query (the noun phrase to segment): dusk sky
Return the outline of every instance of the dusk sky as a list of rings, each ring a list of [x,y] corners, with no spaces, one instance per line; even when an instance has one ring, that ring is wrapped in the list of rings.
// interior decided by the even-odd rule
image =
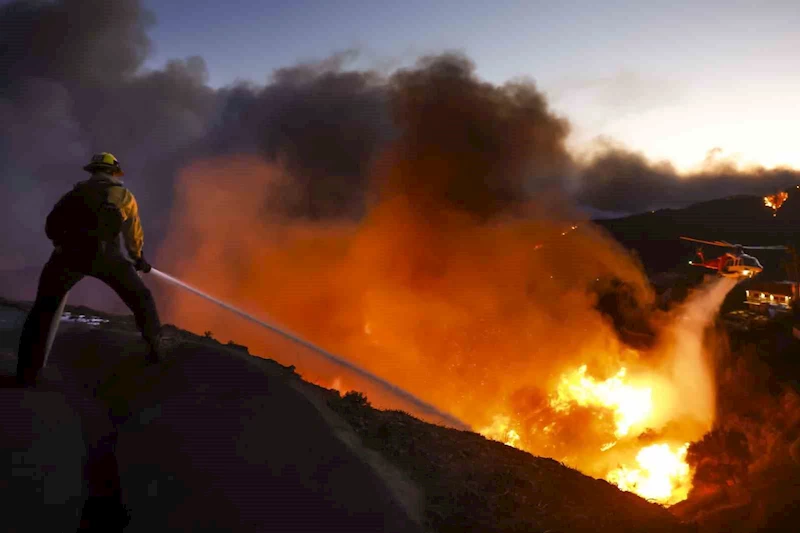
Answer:
[[[476,63],[479,76],[498,84],[519,76],[532,78],[547,95],[553,108],[570,119],[574,130],[569,142],[575,150],[585,148],[596,136],[605,135],[654,159],[668,159],[683,171],[701,162],[712,148],[721,147],[723,156],[738,158],[740,164],[787,165],[800,169],[797,128],[800,118],[800,6],[795,2],[669,2],[534,2],[514,1],[482,2],[443,0],[428,2],[409,0],[404,2],[233,0],[222,3],[200,3],[187,0],[145,0],[158,19],[149,32],[155,46],[148,66],[160,69],[168,59],[200,55],[207,62],[212,87],[226,86],[238,79],[264,83],[274,69],[352,49],[360,51],[352,67],[390,70],[411,64],[418,56],[448,50],[462,50]]]

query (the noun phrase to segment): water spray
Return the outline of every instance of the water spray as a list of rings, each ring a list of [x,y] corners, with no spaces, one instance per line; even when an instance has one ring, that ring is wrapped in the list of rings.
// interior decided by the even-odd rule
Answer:
[[[68,298],[69,292],[67,292],[62,298],[53,316],[46,342],[44,356],[42,364],[43,368],[47,366],[48,359],[63,315]]]
[[[285,338],[308,349],[335,364],[349,370],[389,391],[396,396],[411,403],[421,411],[445,421],[457,429],[471,431],[469,426],[455,417],[418,398],[412,394],[381,378],[343,358],[334,354],[303,339],[297,335],[277,326],[257,318],[234,306],[212,296],[176,278],[152,267],[151,272],[162,279],[197,295],[220,306]]]

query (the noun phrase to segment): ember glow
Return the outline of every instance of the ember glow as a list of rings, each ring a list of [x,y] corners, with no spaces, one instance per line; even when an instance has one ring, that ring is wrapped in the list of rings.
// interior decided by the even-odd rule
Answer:
[[[777,210],[780,209],[783,204],[788,198],[788,192],[780,192],[773,195],[765,196],[764,199],[764,205],[774,210],[773,216],[777,215]]]

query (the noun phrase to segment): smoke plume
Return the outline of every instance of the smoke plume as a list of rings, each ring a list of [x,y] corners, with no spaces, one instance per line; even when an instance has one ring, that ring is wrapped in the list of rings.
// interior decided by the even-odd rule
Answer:
[[[770,170],[739,171],[710,160],[714,169],[687,177],[614,146],[589,160],[577,159],[563,148],[570,126],[550,111],[541,93],[531,83],[511,83],[499,88],[479,80],[469,59],[455,54],[421,59],[418,66],[391,74],[349,68],[357,53],[349,50],[318,62],[304,63],[275,70],[267,84],[240,83],[217,90],[208,87],[206,65],[200,56],[173,60],[155,71],[143,67],[152,47],[147,31],[158,21],[138,1],[60,0],[49,2],[19,0],[0,5],[0,118],[5,126],[0,136],[0,194],[7,202],[0,216],[5,231],[0,238],[3,293],[13,297],[32,298],[38,272],[50,249],[42,229],[44,218],[58,197],[86,174],[80,169],[92,152],[110,150],[120,159],[127,173],[127,183],[139,201],[150,256],[165,242],[169,221],[181,169],[211,157],[245,156],[279,169],[285,179],[270,194],[280,199],[256,214],[260,217],[276,214],[306,220],[363,220],[375,201],[378,187],[384,196],[398,190],[431,216],[442,202],[480,220],[530,209],[562,208],[548,199],[565,191],[586,208],[620,212],[638,211],[741,192],[764,192],[797,176],[793,171]],[[108,308],[104,290],[90,282],[74,291],[71,300]],[[396,152],[412,153],[424,172],[399,167],[410,160]]]
[[[0,249],[15,256],[14,270],[4,273],[2,290],[10,296],[31,298],[39,268],[49,251],[49,243],[43,236],[43,220],[56,200],[76,182],[87,177],[81,169],[92,152],[108,150],[115,153],[132,179],[132,187],[140,201],[146,235],[152,240],[170,206],[169,187],[177,161],[163,162],[206,135],[215,96],[206,85],[205,63],[199,58],[171,61],[163,70],[151,72],[142,69],[150,47],[147,30],[155,20],[136,0],[105,2],[97,0],[67,0],[55,2],[16,1],[0,6],[0,118],[5,126],[0,134],[0,195],[9,202],[0,215],[0,223],[8,229],[0,239]],[[83,300],[96,304],[108,299],[90,299],[91,291],[83,290]]]
[[[736,195],[752,195],[761,196],[792,187],[800,182],[800,172],[789,169],[768,169],[761,167],[741,169],[733,161],[716,158],[717,150],[712,150],[699,169],[686,174],[679,174],[669,162],[655,163],[647,160],[644,156],[612,144],[607,144],[592,156],[583,160],[581,164],[580,177],[576,198],[581,204],[598,210],[622,214],[628,214],[663,208],[682,207],[695,202]]]
[[[280,210],[286,185],[294,180],[290,167],[254,156],[212,157],[181,171],[168,243],[159,254],[159,263],[187,282],[288,328],[455,415],[474,427],[515,435],[519,445],[538,454],[554,456],[599,477],[632,457],[645,440],[663,439],[675,445],[699,437],[712,426],[715,397],[701,338],[730,285],[722,283],[687,304],[681,312],[685,326],[653,310],[651,289],[637,260],[599,228],[581,216],[551,178],[569,161],[563,146],[567,128],[532,86],[491,86],[478,79],[471,64],[459,56],[429,57],[389,78],[389,104],[398,130],[371,165],[368,183],[371,201],[360,219],[300,219]],[[326,387],[364,390],[377,405],[415,411],[342,370],[321,365],[272,339],[261,330],[184,294],[171,294],[166,307],[168,315],[197,331],[219,331],[258,352],[297,366],[302,374]],[[611,452],[604,453],[618,431],[617,413],[603,405],[564,406],[552,400],[561,380],[585,365],[592,380],[609,380],[625,366],[632,384],[652,389],[659,403],[648,420]],[[629,288],[633,303],[650,312],[662,335],[650,353],[641,353],[622,343],[611,320],[597,309],[599,288],[617,283]],[[680,400],[690,393],[698,400],[689,407]]]

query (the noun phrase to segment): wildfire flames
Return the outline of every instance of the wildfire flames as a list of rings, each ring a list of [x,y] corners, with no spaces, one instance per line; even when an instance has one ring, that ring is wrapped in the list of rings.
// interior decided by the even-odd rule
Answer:
[[[780,192],[773,195],[765,196],[764,201],[765,206],[770,208],[774,210],[773,216],[777,215],[777,210],[780,209],[783,204],[788,198],[788,192]]]
[[[635,429],[640,433],[646,428],[654,413],[653,388],[643,383],[635,384],[625,382],[626,369],[622,368],[617,374],[604,381],[598,381],[586,375],[587,367],[583,365],[576,371],[563,375],[556,391],[550,397],[550,405],[558,412],[568,411],[574,406],[593,406],[608,410],[612,413],[615,423],[614,436],[619,439],[626,437]],[[645,498],[661,503],[670,504],[685,500],[690,489],[692,472],[685,460],[689,443],[673,447],[666,443],[653,444],[642,447],[635,456],[636,466],[621,465],[607,473],[605,478],[623,490],[634,492]],[[482,428],[479,432],[488,438],[503,442],[510,446],[523,448],[520,435],[513,427],[509,417],[499,415],[494,417],[492,425]],[[615,440],[602,445],[600,450],[605,453],[619,442]],[[544,432],[553,432],[553,426],[544,426]]]
[[[615,376],[599,383],[594,379],[585,375],[587,368],[585,364],[571,375],[563,376],[555,397],[551,400],[551,404],[557,412],[568,410],[573,403],[581,406],[596,405],[604,407],[613,411],[616,425],[615,436],[622,437],[628,435],[632,426],[640,424],[645,421],[653,410],[652,389],[647,387],[637,387],[627,384],[623,380],[627,371],[623,367]]]
[[[495,416],[491,425],[483,428],[478,432],[480,433],[488,438],[502,442],[508,446],[517,447],[519,446],[520,437],[516,430],[510,427],[511,423],[510,418],[506,416],[499,415]]]
[[[607,479],[622,489],[634,492],[646,498],[664,503],[673,503],[684,500],[688,495],[691,480],[690,469],[685,460],[689,442],[673,451],[668,444],[656,444],[645,447],[640,450],[636,457],[638,468],[621,467],[609,473]]]
[[[475,81],[452,63],[433,64],[397,77],[392,100],[401,134],[374,165],[370,179],[375,189],[365,213],[351,219],[300,219],[280,214],[285,196],[303,185],[285,167],[253,156],[199,161],[180,172],[170,234],[158,256],[159,264],[187,282],[288,329],[451,414],[494,439],[541,456],[552,457],[587,474],[664,503],[685,499],[693,475],[685,464],[686,443],[698,440],[711,429],[716,409],[714,381],[702,334],[735,281],[721,278],[673,312],[653,312],[654,294],[638,259],[567,203],[549,179],[563,160],[567,126],[544,107],[544,98],[518,83],[499,88]],[[221,340],[234,339],[256,353],[296,366],[302,377],[328,387],[362,391],[375,407],[400,409],[426,417],[387,391],[318,358],[188,294],[165,290],[158,296],[167,318],[193,331],[213,330]],[[613,321],[597,309],[601,291],[611,291],[623,284],[657,333],[652,347],[640,352],[624,345]],[[532,181],[541,186],[532,196]]]

